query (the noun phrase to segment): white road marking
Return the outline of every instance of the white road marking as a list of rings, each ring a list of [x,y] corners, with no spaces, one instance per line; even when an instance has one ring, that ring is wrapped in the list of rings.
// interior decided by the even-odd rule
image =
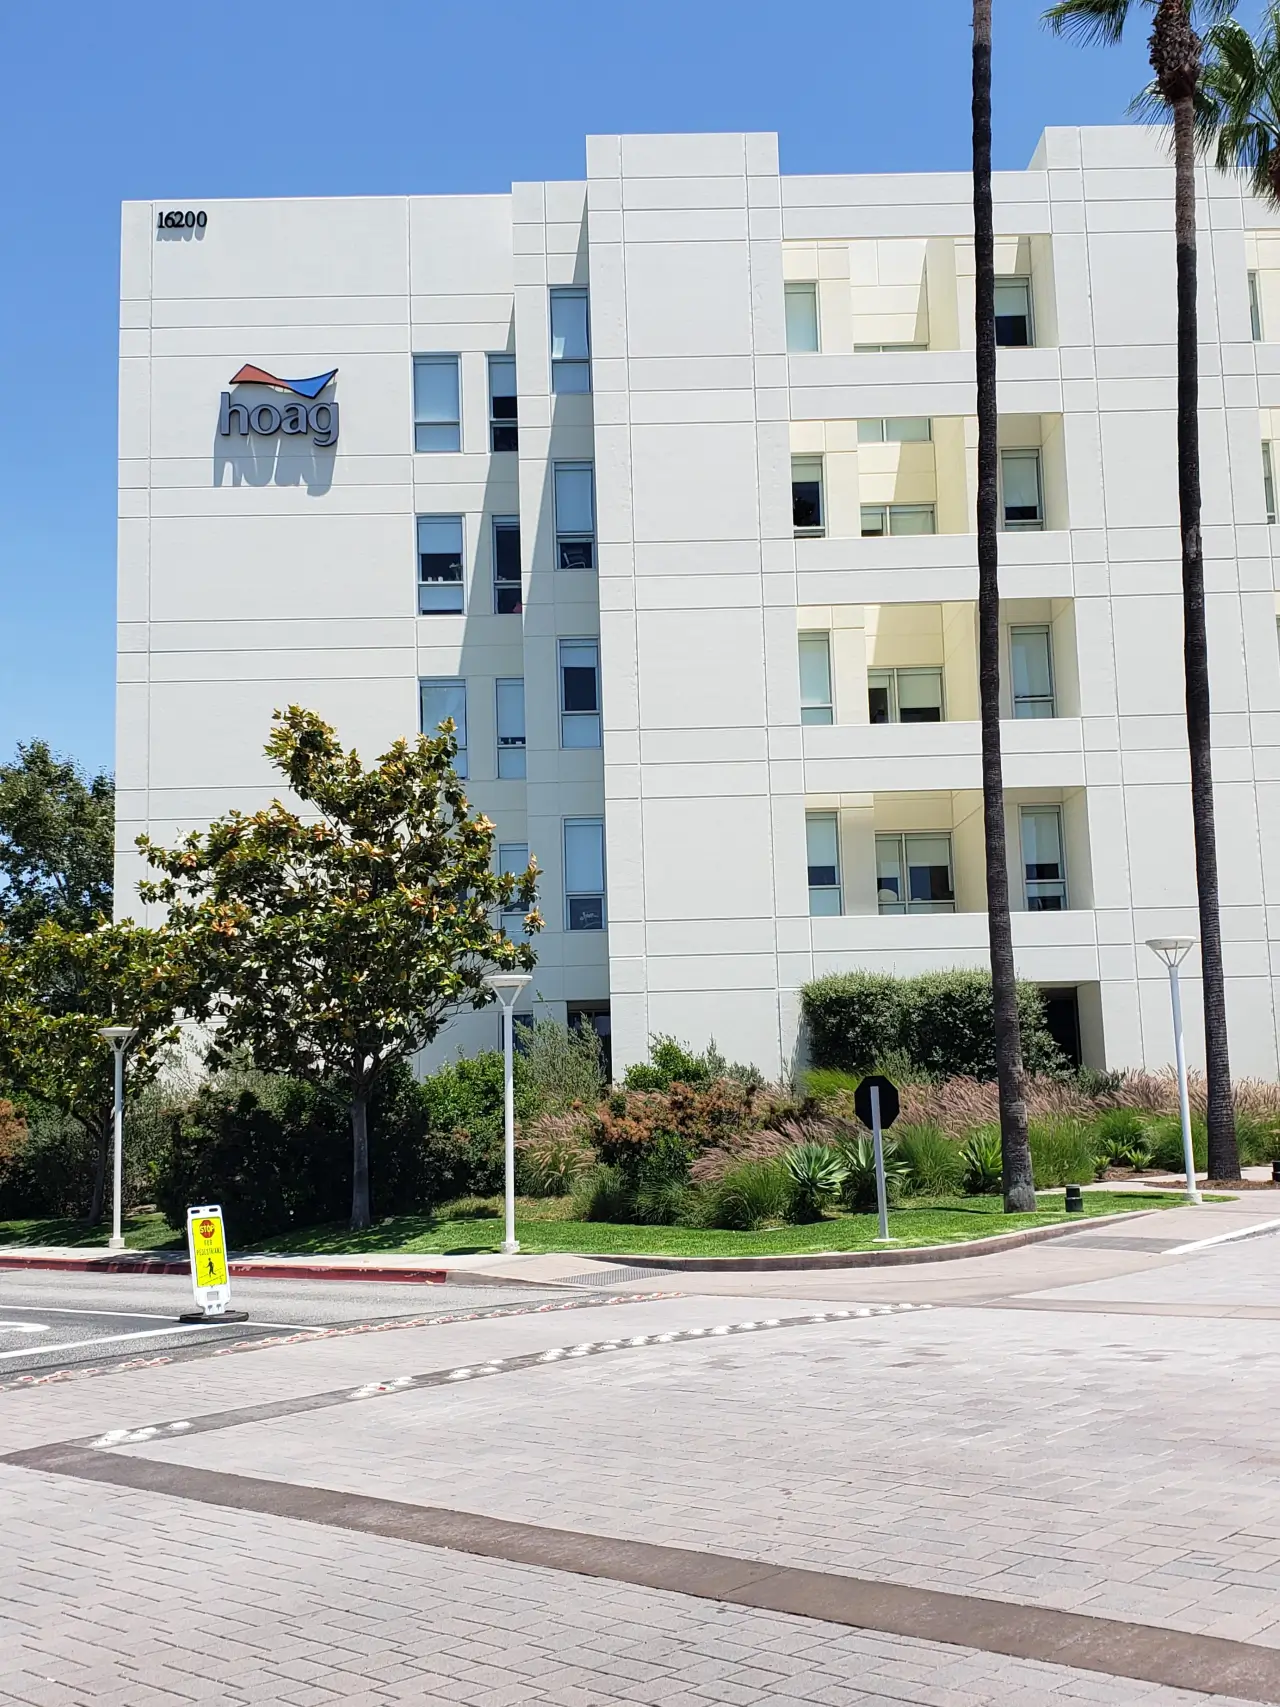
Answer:
[[[1182,1244],[1163,1253],[1168,1256],[1192,1253],[1209,1247],[1262,1235],[1280,1228],[1280,1219],[1273,1219],[1247,1228],[1234,1230]]]
[[[25,1333],[38,1333],[50,1331],[46,1324],[22,1322],[14,1322],[0,1321],[0,1333],[6,1332]]]
[[[174,1321],[168,1327],[95,1337],[51,1346],[41,1345],[38,1349],[42,1356],[79,1350],[84,1348],[172,1334],[180,1336],[206,1328],[211,1322],[184,1324]],[[249,1322],[234,1325],[243,1328],[287,1328],[287,1324]],[[31,1355],[29,1350],[16,1349],[0,1352],[0,1360]],[[323,1332],[319,1328],[296,1331]],[[216,1324],[216,1317],[210,1321]]]

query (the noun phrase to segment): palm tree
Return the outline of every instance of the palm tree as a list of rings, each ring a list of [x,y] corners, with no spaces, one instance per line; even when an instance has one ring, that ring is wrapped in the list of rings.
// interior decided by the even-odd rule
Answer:
[[[1148,54],[1155,81],[1136,104],[1171,119],[1174,152],[1178,394],[1177,451],[1183,594],[1185,692],[1201,949],[1207,1090],[1208,1166],[1210,1178],[1237,1178],[1239,1170],[1231,1087],[1220,930],[1211,751],[1209,676],[1205,622],[1198,417],[1198,359],[1195,167],[1197,148],[1196,112],[1203,66],[1202,42],[1194,26],[1226,19],[1236,0],[1057,0],[1044,15],[1050,29],[1091,43],[1118,44],[1131,13],[1143,5],[1154,14]]]
[[[1257,39],[1232,19],[1217,24],[1206,36],[1204,69],[1197,118],[1202,143],[1207,147],[1216,143],[1216,165],[1223,171],[1234,168],[1246,174],[1257,197],[1280,207],[1280,4],[1273,3],[1264,16]]]
[[[1007,1212],[1034,1211],[1036,1203],[1028,1136],[1024,1069],[1021,1048],[1011,930],[1000,730],[997,395],[991,98],[992,0],[973,0],[972,88],[973,188],[976,290],[975,329],[978,437],[976,514],[978,573],[979,678],[986,875],[995,1050],[999,1099],[1004,1206]]]

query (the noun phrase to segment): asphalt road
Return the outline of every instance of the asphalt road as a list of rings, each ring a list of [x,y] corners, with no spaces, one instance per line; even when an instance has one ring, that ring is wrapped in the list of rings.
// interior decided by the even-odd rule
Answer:
[[[249,1312],[249,1321],[222,1325],[182,1325],[177,1318],[194,1307],[186,1277],[0,1271],[0,1386],[17,1376],[156,1355],[188,1354],[234,1339],[267,1337],[519,1302],[565,1294],[540,1288],[432,1284],[233,1279],[232,1307]]]

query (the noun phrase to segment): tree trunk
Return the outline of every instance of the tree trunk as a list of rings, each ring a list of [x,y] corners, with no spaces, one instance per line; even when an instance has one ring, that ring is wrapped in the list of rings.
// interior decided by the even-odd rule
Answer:
[[[108,1167],[114,1133],[114,1116],[112,1111],[99,1122],[98,1141],[90,1208],[86,1219],[89,1226],[96,1226],[101,1223],[105,1209],[106,1185]]]
[[[368,1228],[371,1220],[369,1182],[367,1116],[368,1112],[368,1095],[366,1090],[353,1097],[351,1105],[351,1117],[353,1148],[352,1194],[351,1230],[362,1230]]]
[[[1172,103],[1174,124],[1178,398],[1177,445],[1183,593],[1185,690],[1201,953],[1207,1089],[1208,1173],[1214,1179],[1238,1178],[1239,1170],[1230,1074],[1219,913],[1211,750],[1210,697],[1205,619],[1198,425],[1198,354],[1194,102],[1188,92]]]
[[[979,664],[986,877],[995,1049],[999,1097],[1004,1204],[1007,1212],[1033,1211],[1036,1205],[1030,1153],[1011,932],[1000,734],[1000,673],[999,652],[997,384],[994,299],[994,248],[991,180],[991,84],[992,0],[973,0],[973,186],[976,292],[975,328],[978,438],[977,519]]]

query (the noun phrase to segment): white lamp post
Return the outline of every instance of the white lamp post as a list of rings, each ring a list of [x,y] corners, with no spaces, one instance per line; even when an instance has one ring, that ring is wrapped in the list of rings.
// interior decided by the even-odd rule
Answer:
[[[1202,1201],[1196,1183],[1179,982],[1179,966],[1194,945],[1194,939],[1189,936],[1147,939],[1147,945],[1168,968],[1169,975],[1184,1161],[1186,1176],[1186,1195],[1189,1203],[1198,1204]]]
[[[112,1047],[115,1059],[114,1106],[113,1210],[112,1215],[112,1233],[108,1245],[109,1250],[120,1251],[126,1247],[122,1233],[122,1165],[123,1143],[123,1077],[124,1053],[129,1043],[137,1035],[137,1028],[125,1026],[108,1026],[99,1029],[99,1033]]]
[[[520,993],[531,981],[530,973],[489,973],[484,980],[498,997],[503,1009],[505,1193],[505,1235],[501,1248],[502,1254],[517,1254],[520,1248],[515,1235],[514,1071],[514,1005]]]

